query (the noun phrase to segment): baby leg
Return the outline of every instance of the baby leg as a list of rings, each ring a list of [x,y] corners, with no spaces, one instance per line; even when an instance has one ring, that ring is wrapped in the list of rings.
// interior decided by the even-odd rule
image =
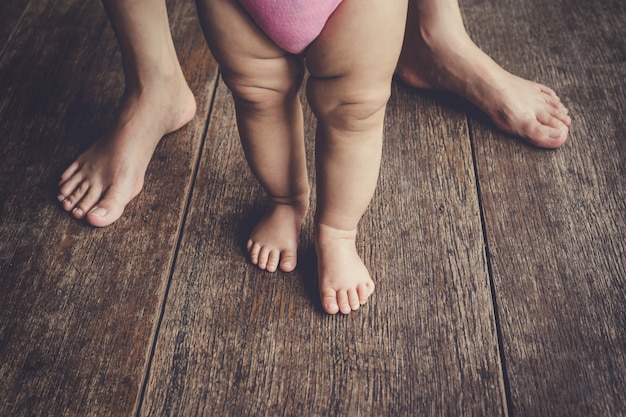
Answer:
[[[355,243],[358,222],[369,204],[376,186],[381,155],[384,115],[390,92],[391,81],[402,44],[407,4],[406,0],[344,0],[329,20],[322,34],[310,47],[306,55],[307,66],[311,74],[307,87],[309,102],[318,119],[316,142],[317,201],[315,246],[318,258],[319,283],[322,305],[326,312],[334,314],[340,311],[345,315],[365,303],[374,290],[374,283],[356,250]]]
[[[206,37],[212,52],[219,63],[223,79],[233,94],[241,142],[251,170],[267,193],[268,201],[264,216],[253,231],[247,244],[252,263],[273,273],[278,267],[287,273],[296,267],[299,231],[308,208],[309,190],[306,166],[302,112],[298,92],[303,76],[304,67],[301,59],[288,54],[279,48],[261,32],[237,2],[232,0],[198,0],[199,13]]]
[[[141,0],[130,2],[123,0],[104,0],[104,4],[121,47],[126,87],[117,119],[109,133],[95,143],[72,163],[62,175],[58,197],[64,209],[71,212],[76,218],[84,218],[94,226],[105,226],[120,218],[125,207],[141,190],[146,170],[155,149],[162,136],[178,129],[190,121],[195,114],[196,106],[194,97],[186,82],[178,61],[170,33],[165,0]]]

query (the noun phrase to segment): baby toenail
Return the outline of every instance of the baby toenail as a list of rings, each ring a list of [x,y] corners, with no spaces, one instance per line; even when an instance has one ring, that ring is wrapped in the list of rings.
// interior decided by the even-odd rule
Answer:
[[[100,207],[97,207],[93,209],[88,213],[99,217],[103,217],[106,216],[107,212],[104,208]]]
[[[360,304],[355,304],[357,305],[352,306],[352,310],[355,311],[359,309],[360,308]]]

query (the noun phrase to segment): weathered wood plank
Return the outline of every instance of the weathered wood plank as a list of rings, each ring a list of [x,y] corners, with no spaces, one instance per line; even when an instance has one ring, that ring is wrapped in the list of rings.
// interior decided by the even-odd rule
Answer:
[[[217,70],[204,44],[192,4],[180,1],[171,17],[182,63],[198,99],[200,116],[178,133],[168,136],[159,146],[148,173],[144,192],[128,207],[125,216],[112,226],[97,230],[76,221],[61,210],[55,199],[60,171],[112,120],[124,86],[117,44],[99,2],[34,1],[0,62],[0,129],[3,145],[0,149],[0,338],[0,415],[131,415],[137,400],[171,268],[194,166],[196,162]]]
[[[32,0],[28,0],[24,1],[4,1],[0,3],[0,54],[5,48],[7,42],[18,26],[22,17],[28,8]]]
[[[570,109],[574,121],[569,141],[560,151],[548,152],[531,148],[494,133],[489,126],[472,121],[477,168],[486,224],[486,231],[501,327],[513,416],[559,416],[626,415],[626,254],[626,141],[626,90],[625,4],[619,0],[600,3],[561,0],[553,2],[478,2],[465,8],[472,33],[484,49],[515,72],[551,85]],[[507,39],[493,35],[494,31]]]
[[[436,108],[431,99],[396,85],[387,123],[387,141],[379,188],[361,227],[360,249],[378,285],[374,298],[362,310],[347,317],[326,316],[318,305],[310,217],[303,229],[299,267],[291,274],[261,272],[247,262],[242,248],[254,221],[262,211],[263,195],[245,165],[238,139],[231,100],[222,85],[216,100],[201,165],[160,332],[141,415],[316,415],[505,415],[506,407],[468,136],[462,113]],[[313,137],[313,123],[307,114],[307,137]]]
[[[357,315],[339,319],[324,316],[316,305],[310,223],[305,226],[301,264],[296,274],[265,275],[246,264],[241,246],[263,201],[239,154],[231,108],[218,109],[207,147],[154,361],[142,413],[186,414],[370,414],[383,415],[466,414],[489,415],[506,414],[482,249],[474,245],[482,241],[465,129],[456,111],[438,108],[429,97],[398,88],[390,113],[385,159],[378,193],[362,226],[361,249],[379,285],[371,304]],[[122,86],[119,56],[105,17],[95,3],[33,1],[0,63],[0,254],[0,415],[129,415],[136,399],[165,287],[203,121],[200,116],[186,130],[163,141],[148,174],[147,189],[129,208],[126,217],[108,230],[93,230],[73,221],[55,205],[56,178],[82,146],[112,120]],[[624,242],[625,80],[624,3],[616,0],[602,3],[561,0],[553,2],[462,2],[471,34],[485,50],[514,72],[553,85],[571,109],[575,120],[570,143],[557,152],[536,151],[492,133],[491,126],[470,118],[494,281],[513,415],[626,415],[623,402],[626,340]],[[184,67],[199,100],[199,114],[207,113],[214,71],[188,5],[178,7],[172,17]],[[8,1],[2,7],[25,7],[25,3]]]

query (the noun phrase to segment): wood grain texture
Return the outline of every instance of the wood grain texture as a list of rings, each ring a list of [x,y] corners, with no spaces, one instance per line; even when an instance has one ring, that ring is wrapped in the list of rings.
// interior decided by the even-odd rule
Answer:
[[[437,107],[429,99],[398,86],[388,112],[385,154],[378,192],[361,226],[359,248],[378,285],[376,294],[362,310],[347,317],[325,315],[319,306],[314,259],[311,247],[311,218],[303,228],[299,267],[292,274],[262,272],[248,262],[241,247],[262,209],[263,195],[248,171],[240,148],[231,100],[222,85],[216,99],[201,165],[173,279],[141,415],[252,415],[371,416],[454,415],[505,415],[503,385],[468,137],[463,116]],[[313,138],[313,121],[307,112],[307,138]]]
[[[32,0],[27,0],[23,1],[4,1],[0,3],[0,57],[12,35],[18,28],[22,18],[29,6]]]
[[[512,414],[523,416],[548,415],[555,416],[626,415],[626,254],[626,140],[626,90],[625,7],[623,2],[611,1],[602,3],[562,0],[554,2],[477,2],[465,8],[474,38],[497,60],[506,63],[515,72],[551,85],[570,109],[573,121],[569,142],[561,149],[553,152],[538,150],[509,140],[482,123],[471,122],[491,266],[499,311]],[[498,22],[509,28],[507,32],[492,25]],[[505,38],[493,37],[493,29]]]
[[[185,205],[206,119],[198,117],[189,126],[163,140],[148,171],[146,189],[128,208],[123,218],[110,228],[97,230],[76,221],[60,209],[56,197],[59,174],[83,148],[112,121],[123,87],[120,57],[112,31],[99,2],[61,1],[33,1],[0,62],[0,128],[3,145],[0,149],[0,278],[0,376],[3,388],[0,392],[0,415],[130,415],[135,407],[171,267]],[[217,69],[206,48],[194,16],[193,5],[181,5],[172,16],[179,52],[199,102],[199,113],[206,116]]]
[[[396,84],[388,112],[383,165],[376,195],[361,224],[358,247],[378,286],[375,295],[364,309],[347,317],[328,317],[319,308],[310,215],[302,231],[299,267],[291,274],[261,272],[247,262],[243,243],[262,212],[263,194],[250,174],[240,149],[231,100],[222,84],[213,103],[217,70],[200,33],[192,2],[168,1],[175,40],[183,68],[198,101],[198,115],[190,125],[161,141],[147,174],[145,191],[129,205],[123,219],[103,230],[94,229],[72,219],[56,204],[57,180],[63,169],[111,123],[124,85],[118,49],[101,6],[95,1],[5,0],[0,5],[0,313],[0,416],[248,415],[390,415],[626,416],[626,167],[626,4],[620,0],[595,1],[465,0],[460,2],[471,37],[507,69],[555,88],[575,119],[568,143],[558,151],[533,149],[500,133],[472,106],[441,93],[418,92]],[[312,138],[315,125],[307,111],[306,136]],[[309,167],[313,169],[312,142],[308,141]]]

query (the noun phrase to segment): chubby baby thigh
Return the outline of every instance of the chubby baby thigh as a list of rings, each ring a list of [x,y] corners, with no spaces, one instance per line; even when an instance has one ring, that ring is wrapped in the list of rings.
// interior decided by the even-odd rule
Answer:
[[[360,74],[367,79],[391,79],[402,47],[408,4],[408,0],[344,0],[331,16],[320,34],[307,50],[305,56],[309,72],[315,77],[335,77],[350,73],[356,76]]]

